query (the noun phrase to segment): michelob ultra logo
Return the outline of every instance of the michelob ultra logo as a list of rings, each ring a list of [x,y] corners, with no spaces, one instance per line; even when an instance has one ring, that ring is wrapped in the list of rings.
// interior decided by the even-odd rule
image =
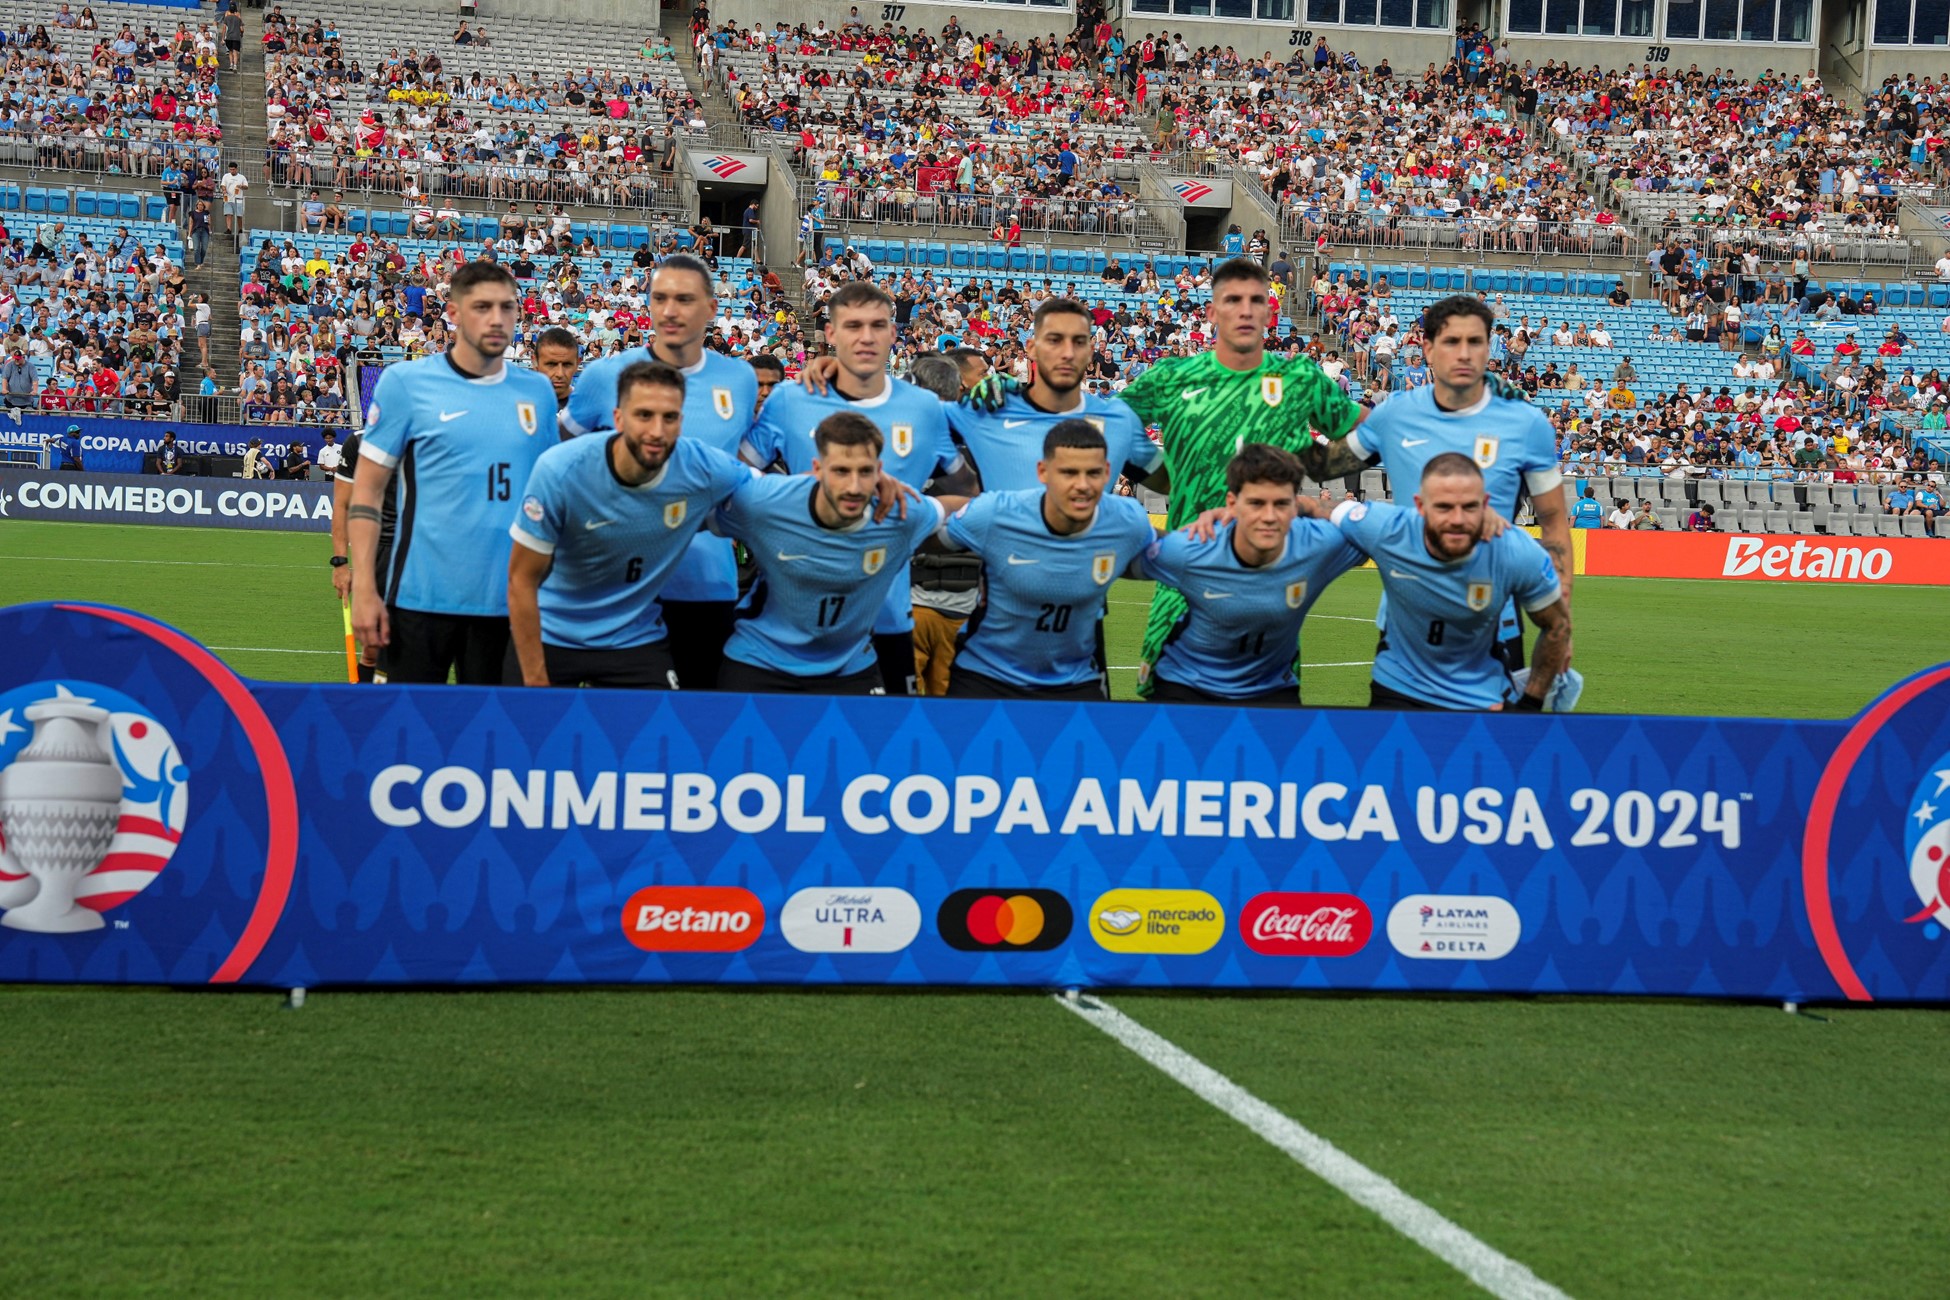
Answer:
[[[1191,955],[1206,952],[1215,946],[1226,932],[1223,906],[1211,894],[1195,890],[1114,889],[1100,896],[1090,908],[1090,931],[1097,944],[1110,951],[1124,953]]]

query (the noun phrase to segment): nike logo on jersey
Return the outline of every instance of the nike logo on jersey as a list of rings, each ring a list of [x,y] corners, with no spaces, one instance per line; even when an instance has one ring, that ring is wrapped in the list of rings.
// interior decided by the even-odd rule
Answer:
[[[586,531],[598,529],[602,527],[610,525],[617,521],[611,520],[593,520],[585,522],[584,527]]]
[[[1008,420],[1004,419],[1003,423],[1004,429],[1011,429],[1021,427],[1030,423],[1028,420]]]
[[[438,414],[439,421],[444,424],[463,417],[468,414],[467,410],[449,413],[443,410]]]
[[[1185,390],[1181,393],[1182,400],[1189,401],[1194,400],[1206,390],[1205,386],[1201,388]]]
[[[1406,580],[1419,580],[1419,576],[1411,573],[1407,573],[1391,567],[1388,576],[1395,579]]]
[[[1008,564],[1012,566],[1017,565],[1030,565],[1039,563],[1038,559],[1031,558],[1027,559],[1019,557],[1011,553],[1007,558]]]
[[[1404,439],[1401,444],[1404,449],[1410,448],[1426,444],[1431,439],[1425,438],[1419,439]]]
[[[1234,594],[1229,592],[1216,592],[1208,590],[1201,593],[1203,599],[1212,600],[1230,598]]]
[[[777,557],[780,561],[789,562],[811,558],[809,554],[788,554],[782,551],[778,551]]]

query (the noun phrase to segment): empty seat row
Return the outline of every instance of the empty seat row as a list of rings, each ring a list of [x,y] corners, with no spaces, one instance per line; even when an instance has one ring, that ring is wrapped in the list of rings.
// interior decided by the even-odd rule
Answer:
[[[1328,271],[1330,279],[1362,270],[1371,282],[1385,277],[1393,288],[1424,289],[1448,292],[1472,291],[1593,296],[1607,295],[1619,282],[1618,276],[1593,272],[1517,268],[1375,264],[1364,268],[1360,263],[1329,262]]]

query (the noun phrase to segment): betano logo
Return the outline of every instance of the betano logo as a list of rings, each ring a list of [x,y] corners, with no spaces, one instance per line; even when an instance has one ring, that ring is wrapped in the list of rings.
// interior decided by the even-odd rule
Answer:
[[[745,888],[717,886],[649,886],[633,894],[622,911],[622,931],[631,944],[650,952],[736,952],[752,946],[763,931],[765,915],[761,901]]]
[[[1193,955],[1211,950],[1225,934],[1225,913],[1217,899],[1201,890],[1114,889],[1099,897],[1090,909],[1092,936],[1100,946],[1112,952]]]
[[[1894,561],[1888,548],[1843,542],[1814,543],[1799,538],[1790,545],[1774,543],[1763,537],[1737,536],[1729,539],[1722,571],[1722,577],[1795,577],[1879,581],[1889,574]]]
[[[960,889],[947,896],[937,913],[937,927],[943,940],[952,948],[962,951],[1046,951],[1061,945],[1069,936],[1075,923],[1070,903],[1056,891],[1030,888]]]

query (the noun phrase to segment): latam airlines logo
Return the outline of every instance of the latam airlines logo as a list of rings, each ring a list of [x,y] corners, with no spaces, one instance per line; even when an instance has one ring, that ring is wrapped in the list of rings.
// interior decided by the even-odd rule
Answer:
[[[118,692],[84,682],[36,682],[0,695],[0,910],[0,926],[39,933],[73,933],[103,929],[103,913],[131,900],[160,875],[181,841],[188,810],[188,772],[170,733],[146,708]]]
[[[1386,922],[1390,944],[1405,957],[1433,960],[1497,960],[1509,954],[1521,939],[1521,920],[1512,903],[1496,896],[1415,894],[1403,898],[1392,907]]]

